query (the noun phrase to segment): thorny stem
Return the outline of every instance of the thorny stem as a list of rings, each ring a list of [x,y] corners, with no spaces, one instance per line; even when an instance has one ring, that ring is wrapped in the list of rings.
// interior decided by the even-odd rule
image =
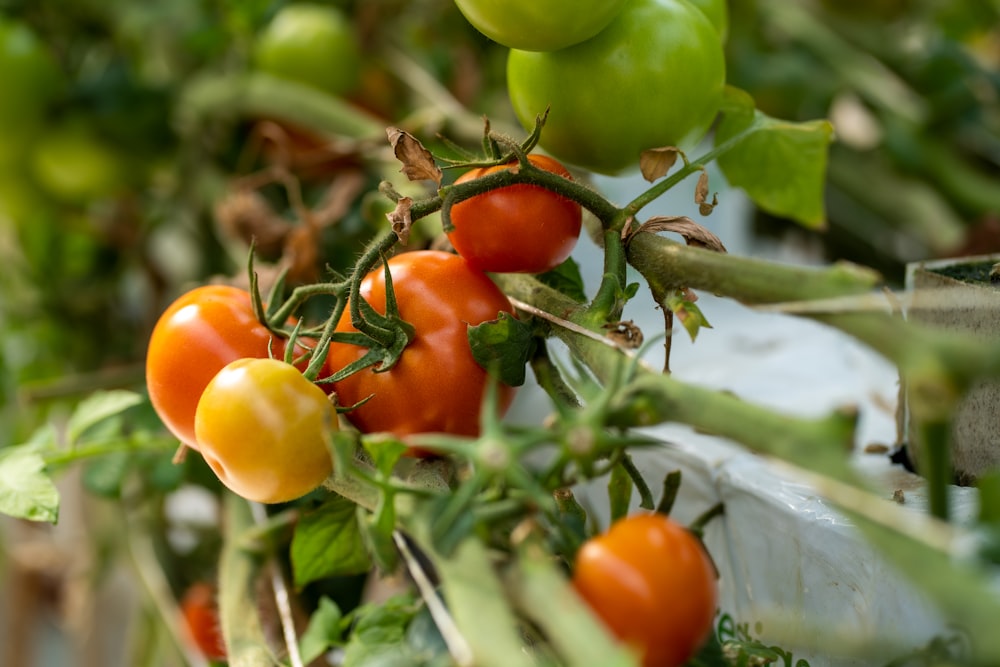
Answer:
[[[447,231],[450,226],[450,208],[457,203],[492,190],[518,184],[536,185],[573,200],[592,213],[606,225],[610,225],[621,215],[621,211],[598,193],[580,183],[529,164],[514,171],[507,169],[499,170],[474,180],[442,187],[437,196],[428,201],[439,200],[442,214],[442,223]],[[416,219],[416,214],[412,210],[410,215]]]
[[[638,365],[636,378],[623,387],[614,398],[609,425],[618,427],[647,426],[666,421],[685,423],[704,431],[740,442],[752,449],[792,460],[807,468],[824,470],[843,479],[855,480],[844,455],[852,445],[856,414],[836,413],[822,419],[805,419],[781,415],[764,408],[752,405],[732,395],[686,384]],[[554,332],[604,383],[613,380],[621,363],[635,363],[616,350],[567,329],[557,328]],[[537,307],[566,314],[572,322],[583,310],[565,296],[527,276],[498,276],[504,290],[518,298],[534,302]],[[801,446],[805,441],[812,444],[808,450]],[[727,419],[718,419],[723,413]]]

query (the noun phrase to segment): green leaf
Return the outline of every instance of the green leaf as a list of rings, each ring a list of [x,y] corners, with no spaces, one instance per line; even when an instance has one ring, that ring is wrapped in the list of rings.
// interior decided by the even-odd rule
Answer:
[[[570,257],[561,264],[553,269],[537,276],[539,281],[555,289],[578,303],[585,303],[587,299],[584,283],[578,264]]]
[[[695,341],[701,328],[712,328],[701,310],[694,302],[685,299],[679,296],[674,296],[667,299],[667,304],[677,319],[685,329],[689,335],[692,341]]]
[[[131,467],[132,457],[128,451],[117,451],[85,462],[83,473],[83,482],[86,489],[91,493],[100,497],[109,498],[117,498],[121,495],[123,480]]]
[[[32,450],[33,445],[24,445],[0,450],[0,512],[17,518],[54,523],[58,521],[59,501],[59,493],[49,476],[45,472],[45,464],[43,458]]]
[[[71,445],[77,443],[81,435],[91,427],[110,417],[117,415],[131,407],[142,403],[144,399],[140,394],[125,390],[98,391],[79,403],[70,418],[67,425],[67,440]]]
[[[291,545],[291,559],[294,583],[298,588],[319,579],[337,575],[357,574],[368,571],[370,564],[362,539],[356,515],[356,507],[353,502],[340,496],[333,496],[315,510],[304,515],[296,526]]]
[[[473,356],[478,364],[492,373],[502,382],[510,386],[521,386],[525,380],[527,363],[533,354],[535,342],[530,326],[507,313],[500,313],[498,320],[468,327],[468,337]]]
[[[412,667],[415,663],[411,648],[405,643],[406,629],[417,611],[417,605],[409,595],[394,596],[382,604],[366,606],[360,609],[355,617],[355,625],[345,649],[343,667]]]
[[[362,444],[365,450],[371,458],[376,468],[383,477],[389,477],[398,461],[408,449],[407,445],[400,440],[388,434],[376,434],[362,439]]]
[[[320,600],[317,608],[312,614],[308,626],[299,641],[300,652],[304,663],[309,664],[325,653],[330,647],[339,645],[340,641],[341,629],[340,625],[343,614],[335,602],[324,596]]]
[[[720,168],[730,184],[744,189],[757,206],[771,214],[792,219],[809,228],[817,229],[825,227],[824,188],[829,146],[833,136],[833,127],[827,120],[818,120],[799,123],[774,119],[758,111],[748,113],[746,107],[747,94],[730,89],[723,115],[714,135],[716,148],[745,132],[745,137],[716,159]]]

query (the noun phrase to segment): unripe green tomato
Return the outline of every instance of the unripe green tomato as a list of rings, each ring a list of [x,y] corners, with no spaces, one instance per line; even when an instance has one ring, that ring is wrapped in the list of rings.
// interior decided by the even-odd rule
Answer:
[[[609,26],[589,41],[557,51],[542,53],[511,49],[507,66],[508,92],[518,119],[527,128],[533,127],[536,116],[551,107],[540,141],[541,147],[558,159],[602,174],[615,175],[636,167],[642,150],[666,146],[690,148],[707,133],[721,104],[725,82],[725,58],[719,34],[705,15],[686,0],[630,0]]]
[[[126,179],[126,169],[122,157],[85,125],[67,124],[48,130],[31,149],[30,164],[33,176],[44,190],[59,199],[69,202],[80,203],[112,195],[123,186]]]
[[[479,31],[494,41],[506,47],[532,51],[553,51],[585,41],[603,30],[623,7],[627,0],[558,0],[554,2],[540,2],[536,0],[456,0],[457,6],[469,22]]]
[[[701,10],[715,27],[723,42],[728,38],[729,16],[727,0],[688,0]]]
[[[344,95],[358,86],[361,66],[360,47],[350,22],[337,8],[317,4],[303,3],[287,5],[279,11],[258,37],[254,49],[254,63],[259,70],[281,78],[306,84],[334,95]]]
[[[332,459],[326,445],[326,433],[337,428],[335,409],[326,394],[293,366],[277,359],[246,358],[229,363],[208,383],[199,399],[195,415],[195,431],[200,453],[224,485],[243,498],[264,503],[276,503],[294,500],[316,489],[332,472]]]

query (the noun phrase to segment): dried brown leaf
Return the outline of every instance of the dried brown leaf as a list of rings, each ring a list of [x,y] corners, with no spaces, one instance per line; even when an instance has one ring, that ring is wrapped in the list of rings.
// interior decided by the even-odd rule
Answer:
[[[687,244],[723,253],[727,252],[721,240],[706,228],[685,216],[655,216],[630,232],[625,240],[626,243],[638,233],[647,233],[670,232],[681,235]]]
[[[304,284],[314,282],[319,278],[319,228],[312,225],[301,225],[294,228],[287,237],[283,251],[281,266],[288,269],[286,279],[291,284]]]
[[[256,249],[262,256],[274,258],[278,256],[292,227],[291,223],[278,215],[264,197],[254,190],[245,188],[240,188],[229,193],[216,204],[214,214],[222,234],[228,238],[241,241],[248,245],[253,241]]]
[[[412,198],[406,197],[401,197],[397,202],[394,210],[386,215],[391,225],[392,230],[397,236],[403,245],[407,245],[411,227],[413,223],[410,213],[413,203]]]
[[[604,327],[609,332],[605,335],[623,349],[637,349],[642,345],[644,338],[641,329],[631,320],[605,324]]]
[[[665,176],[675,164],[678,158],[684,155],[677,147],[668,146],[645,150],[640,155],[640,169],[643,176],[647,181],[652,182]]]
[[[387,131],[388,140],[394,151],[394,155],[404,165],[400,171],[411,181],[424,180],[433,180],[437,185],[441,184],[443,177],[441,169],[437,166],[431,153],[413,136],[399,128],[389,127]]]
[[[711,214],[718,203],[717,193],[713,194],[711,203],[708,201],[709,185],[708,172],[703,169],[696,184],[694,201],[699,207],[699,211],[702,216],[707,216]]]

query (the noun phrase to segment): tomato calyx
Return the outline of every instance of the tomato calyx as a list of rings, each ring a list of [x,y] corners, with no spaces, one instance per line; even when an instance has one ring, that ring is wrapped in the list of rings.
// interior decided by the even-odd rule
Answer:
[[[336,381],[371,366],[377,372],[387,372],[395,366],[407,345],[414,339],[415,327],[401,318],[388,264],[383,261],[383,268],[386,285],[386,315],[379,314],[360,294],[360,280],[353,283],[350,290],[349,309],[352,325],[360,334],[339,334],[340,341],[367,346],[369,351],[362,357],[331,376],[331,381]]]

